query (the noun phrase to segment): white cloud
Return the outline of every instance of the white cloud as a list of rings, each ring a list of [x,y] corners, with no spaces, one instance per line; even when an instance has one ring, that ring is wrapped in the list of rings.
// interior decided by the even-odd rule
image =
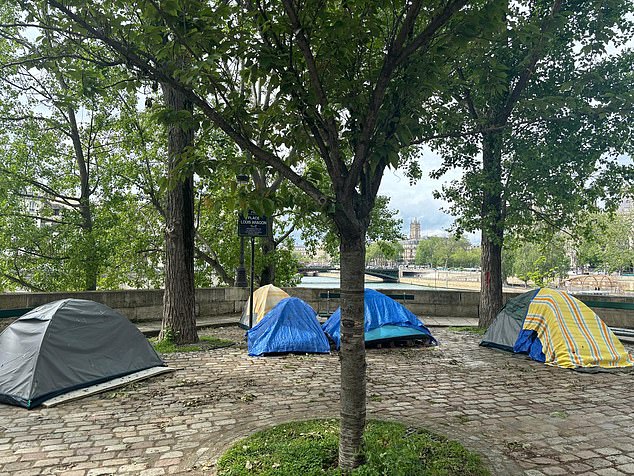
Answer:
[[[454,223],[454,218],[441,209],[447,208],[447,202],[433,198],[433,191],[441,188],[443,184],[462,177],[461,170],[451,170],[439,179],[433,179],[429,177],[430,172],[440,167],[442,161],[440,157],[429,149],[425,149],[421,154],[419,161],[423,174],[422,179],[412,186],[402,170],[387,170],[378,193],[390,197],[390,208],[399,210],[398,217],[403,219],[403,232],[408,235],[410,222],[416,217],[421,223],[421,232],[423,236],[442,235],[446,234],[448,228]],[[479,233],[472,233],[465,235],[473,243],[479,243]]]

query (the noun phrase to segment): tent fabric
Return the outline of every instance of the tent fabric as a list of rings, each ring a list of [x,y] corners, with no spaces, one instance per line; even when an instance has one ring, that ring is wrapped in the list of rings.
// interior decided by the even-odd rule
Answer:
[[[512,299],[497,317],[483,338],[481,345],[501,348],[519,353],[526,353],[531,358],[549,365],[580,370],[587,369],[604,369],[631,368],[634,362],[621,343],[602,320],[585,304],[563,291],[542,288]],[[522,320],[520,328],[509,321],[517,321],[519,315]],[[513,331],[516,339],[510,349],[508,344],[512,338]],[[513,312],[504,311],[509,307],[515,309]]]
[[[260,322],[263,317],[270,311],[283,299],[290,297],[285,291],[271,284],[260,287],[253,292],[253,300],[254,304],[253,309],[253,326]],[[239,324],[243,329],[249,329],[250,297],[245,303]]]
[[[543,352],[543,348],[536,332],[532,330],[521,329],[516,342],[511,350],[517,353],[526,353],[530,358],[539,362],[545,363],[546,358]]]
[[[595,367],[608,368],[631,367],[634,363],[619,340],[599,317],[585,304],[564,292],[542,288],[531,302],[522,329],[534,331],[542,345],[546,364],[567,368],[576,368]]]
[[[375,342],[382,340],[411,338],[425,340],[430,344],[437,345],[437,341],[416,315],[399,303],[378,291],[366,288],[364,292],[364,327],[366,343]],[[340,331],[341,311],[339,307],[322,326],[323,330],[333,340],[338,350],[340,346]]]
[[[493,324],[488,328],[484,336],[480,345],[484,346],[497,348],[508,351],[513,351],[528,310],[528,306],[539,290],[535,289],[508,300],[504,307],[496,317]]]
[[[317,314],[310,305],[298,298],[290,297],[281,301],[261,319],[259,323],[247,332],[249,356],[259,356],[268,354],[293,352],[300,353],[330,353],[330,347],[327,339],[317,319]]]
[[[66,299],[49,303],[34,309],[15,321],[0,334],[0,402],[31,408],[38,406],[45,400],[72,390],[89,386],[153,367],[165,365],[144,336],[129,320],[109,307],[92,301],[75,299]]]

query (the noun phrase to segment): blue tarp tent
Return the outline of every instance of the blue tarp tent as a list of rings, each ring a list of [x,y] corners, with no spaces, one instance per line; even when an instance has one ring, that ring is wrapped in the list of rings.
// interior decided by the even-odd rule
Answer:
[[[328,341],[318,321],[316,312],[306,303],[298,298],[291,297],[282,300],[270,311],[264,316],[260,322],[247,332],[249,356],[260,356],[266,354],[295,352],[302,353],[327,353],[331,350]]]
[[[422,340],[429,344],[438,345],[436,340],[420,320],[410,311],[402,305],[380,292],[366,288],[364,292],[365,336],[365,343],[377,342],[388,340],[404,340],[411,339]],[[339,307],[322,326],[323,330],[334,342],[338,350],[340,346],[340,330],[341,310]]]

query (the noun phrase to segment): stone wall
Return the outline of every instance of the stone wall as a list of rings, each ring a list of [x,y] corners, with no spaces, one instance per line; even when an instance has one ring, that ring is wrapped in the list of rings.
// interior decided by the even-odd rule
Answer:
[[[160,320],[163,290],[126,290],[124,291],[107,291],[64,293],[22,293],[0,294],[0,309],[11,309],[32,308],[48,302],[66,298],[88,299],[103,303],[117,310],[134,322]],[[414,290],[398,290],[391,289],[382,291],[387,294],[405,294],[414,296],[413,300],[402,301],[411,311],[420,316],[477,318],[479,307],[479,293],[474,291]],[[215,316],[240,313],[248,295],[248,288],[205,288],[196,290],[196,315],[200,318],[211,318]],[[323,298],[319,296],[327,293],[328,289],[308,288],[286,288],[289,294],[303,299],[322,315],[333,312],[339,305],[339,298]],[[592,307],[610,326],[619,327],[634,328],[634,309],[613,309],[602,307]],[[581,301],[607,303],[629,303],[632,308],[634,297],[595,295],[578,295]],[[0,329],[12,320],[0,318]],[[519,293],[505,294],[505,299],[518,295]],[[332,294],[339,290],[330,290]]]
[[[378,289],[386,294],[405,294],[414,296],[413,300],[400,301],[413,312],[422,317],[450,317],[477,318],[479,314],[479,291],[417,290]],[[328,289],[304,288],[286,288],[287,292],[306,301],[319,313],[332,312],[339,306],[339,298],[323,298],[319,296],[327,293]],[[611,327],[634,328],[634,309],[613,309],[591,305],[592,309]],[[629,307],[634,307],[634,297],[597,295],[584,294],[575,296],[583,302],[608,304],[621,303],[629,304]],[[520,295],[522,292],[504,293],[504,300]],[[338,293],[338,290],[330,290],[331,293]]]
[[[479,293],[470,291],[419,290],[377,289],[385,294],[393,295],[405,294],[414,296],[413,300],[399,301],[416,314],[421,316],[446,317],[478,317]],[[285,291],[292,295],[300,298],[307,302],[320,314],[334,311],[339,305],[339,298],[323,298],[319,296],[325,294],[329,291],[325,289],[309,288],[286,288]],[[330,290],[331,294],[338,293],[338,290]]]
[[[134,322],[153,321],[162,320],[162,310],[163,290],[125,290],[123,291],[102,291],[63,293],[20,293],[0,294],[0,309],[14,309],[33,308],[52,301],[68,298],[87,299],[102,303],[116,310]],[[196,317],[201,318],[207,318],[215,316],[239,313],[248,295],[248,289],[240,288],[203,288],[196,290]],[[0,329],[9,324],[13,319],[2,318],[0,322]]]

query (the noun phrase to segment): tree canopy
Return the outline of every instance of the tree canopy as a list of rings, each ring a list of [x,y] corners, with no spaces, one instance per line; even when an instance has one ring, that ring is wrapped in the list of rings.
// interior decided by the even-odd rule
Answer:
[[[475,268],[479,265],[480,257],[480,252],[479,247],[475,247],[464,237],[458,237],[454,235],[442,237],[436,236],[425,237],[418,243],[415,260],[416,264],[425,266],[451,268],[455,267],[462,268]]]
[[[502,27],[488,41],[470,42],[468,55],[453,63],[450,81],[441,98],[434,97],[435,113],[431,145],[444,157],[444,163],[433,175],[438,178],[451,168],[460,168],[465,172],[462,179],[444,186],[437,195],[449,201],[459,229],[482,232],[481,325],[487,326],[502,306],[501,254],[505,235],[530,237],[531,233],[571,228],[584,213],[602,204],[608,207],[616,205],[626,183],[631,185],[633,167],[619,162],[619,155],[632,147],[633,127],[628,119],[633,107],[631,66],[633,52],[626,50],[608,56],[607,49],[622,45],[632,34],[632,2],[616,0],[605,3],[585,2],[573,4],[552,0],[525,5],[506,1]]]
[[[42,2],[26,0],[28,19],[83,49],[84,55],[96,41],[107,48],[107,53],[94,58],[103,64],[122,65],[140,77],[176,90],[197,109],[193,116],[202,129],[217,128],[262,166],[271,168],[300,189],[335,225],[340,239],[342,286],[342,434],[339,459],[341,469],[348,470],[361,462],[361,435],[365,420],[365,362],[363,344],[363,275],[365,237],[385,167],[397,167],[401,162],[400,149],[409,147],[420,132],[420,117],[426,113],[425,101],[442,85],[447,58],[462,54],[465,43],[497,25],[490,20],[500,17],[497,3],[475,2],[466,8],[466,0],[424,3],[416,0],[400,6],[386,1],[300,3],[290,0],[238,4],[222,3],[210,4],[196,0],[165,2],[113,0],[107,3],[49,0]],[[255,100],[262,90],[272,92],[271,102]],[[318,157],[318,167],[311,167],[311,158]]]

